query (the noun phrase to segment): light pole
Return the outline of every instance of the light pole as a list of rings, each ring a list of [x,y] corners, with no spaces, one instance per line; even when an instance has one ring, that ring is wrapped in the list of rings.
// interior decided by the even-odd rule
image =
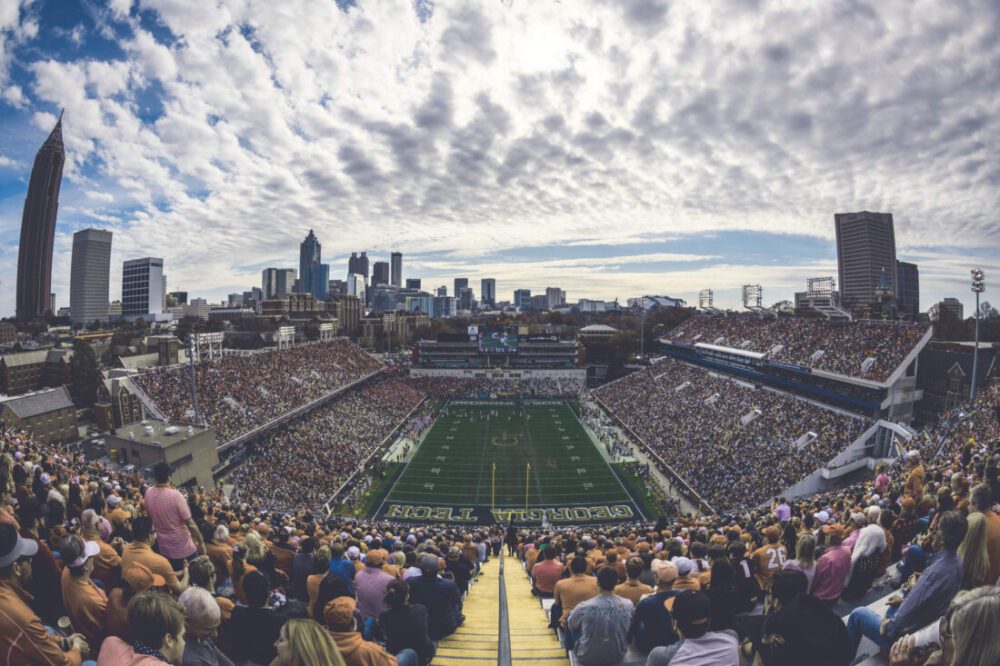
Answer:
[[[977,375],[979,336],[980,304],[979,302],[980,294],[985,291],[984,272],[978,267],[971,270],[971,275],[972,279],[971,288],[975,296],[975,345],[973,355],[973,363],[972,376],[970,386],[970,401],[975,398]]]
[[[192,402],[194,413],[194,419],[196,424],[203,425],[200,414],[194,366],[194,360],[195,350],[193,337],[189,337],[188,344],[189,372],[191,387]],[[192,331],[192,336],[195,335]]]
[[[642,296],[640,302],[641,312],[640,316],[641,324],[640,347],[640,363],[644,363],[645,358],[644,353],[644,343],[645,339],[644,332],[644,326],[646,315],[645,301],[646,297]]]

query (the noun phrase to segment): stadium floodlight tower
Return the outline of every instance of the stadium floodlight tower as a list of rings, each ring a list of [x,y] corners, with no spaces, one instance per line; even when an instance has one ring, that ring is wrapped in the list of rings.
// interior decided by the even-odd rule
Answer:
[[[971,289],[975,295],[975,343],[973,355],[973,363],[972,376],[970,384],[970,400],[974,399],[976,390],[978,356],[980,335],[979,331],[980,313],[980,294],[985,291],[984,271],[981,268],[977,267],[971,270]]]
[[[641,310],[640,315],[641,326],[640,345],[640,363],[645,362],[644,346],[645,336],[644,332],[645,328],[645,319],[647,310],[645,304],[646,296],[641,296],[640,305]]]
[[[762,288],[760,284],[746,284],[742,286],[743,302],[743,306],[747,309],[761,314],[764,310],[762,304]]]
[[[195,423],[199,425],[205,425],[202,421],[199,408],[196,378],[194,366],[195,350],[195,342],[193,336],[189,336],[187,344],[188,360],[192,402]]]
[[[699,293],[699,309],[701,309],[710,312],[715,312],[714,303],[714,293],[712,289],[702,289]]]

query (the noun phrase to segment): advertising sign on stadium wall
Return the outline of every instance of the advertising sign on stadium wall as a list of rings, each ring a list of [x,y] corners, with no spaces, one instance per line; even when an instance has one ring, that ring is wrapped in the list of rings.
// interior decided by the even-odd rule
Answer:
[[[508,507],[492,509],[487,506],[445,506],[425,504],[421,505],[386,503],[376,517],[380,520],[403,522],[475,524],[486,525],[512,522],[516,525],[555,524],[576,525],[641,520],[641,514],[632,502],[607,505],[549,506],[522,508]]]
[[[809,368],[793,364],[786,363],[770,360],[768,360],[765,364],[771,367],[782,369],[805,374],[811,374],[811,369]]]
[[[527,342],[554,343],[558,343],[560,339],[558,335],[553,334],[549,335],[537,334],[527,335]]]

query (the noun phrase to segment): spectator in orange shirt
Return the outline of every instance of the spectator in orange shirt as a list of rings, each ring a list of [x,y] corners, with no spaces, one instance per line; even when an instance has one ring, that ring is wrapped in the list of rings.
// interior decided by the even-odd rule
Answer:
[[[216,596],[218,571],[208,556],[202,555],[192,560],[188,566],[189,580],[190,585],[205,589],[213,595],[219,606],[222,619],[222,622],[227,622],[231,617],[235,604],[229,599],[223,596]]]
[[[922,496],[925,482],[925,471],[921,461],[921,457],[918,451],[914,450],[907,453],[907,460],[911,467],[910,472],[906,480],[904,488],[904,495],[917,499]]]
[[[127,606],[132,597],[151,588],[159,588],[166,585],[165,579],[149,570],[145,565],[136,562],[131,564],[122,575],[120,585],[114,588],[108,595],[108,605],[106,615],[105,627],[108,635],[118,636],[127,642],[131,642],[131,635],[128,628],[127,617]]]
[[[68,639],[49,634],[39,618],[25,602],[30,596],[26,591],[30,584],[32,574],[31,559],[38,551],[37,541],[20,537],[12,524],[0,523],[0,653],[9,664],[44,664],[54,666],[80,666],[82,658],[90,649],[83,634],[73,634]]]
[[[233,554],[233,546],[231,542],[229,529],[225,525],[221,523],[215,527],[212,540],[206,546],[206,553],[214,565],[217,572],[222,572],[225,576],[231,565]]]
[[[773,525],[766,528],[763,532],[765,544],[754,552],[751,557],[754,567],[757,582],[761,590],[766,590],[773,573],[781,569],[787,559],[787,550],[784,545],[780,544],[781,530]]]
[[[84,541],[80,536],[72,535],[64,540],[60,547],[60,554],[65,567],[62,573],[61,587],[63,600],[69,618],[74,628],[84,634],[90,645],[100,645],[106,635],[105,625],[108,601],[106,593],[95,585],[90,576],[94,566],[93,557],[100,553],[100,549],[97,543],[92,541]]]
[[[598,596],[598,589],[596,579],[592,576],[586,574],[588,562],[585,557],[579,556],[570,561],[571,577],[557,582],[554,588],[554,598],[555,602],[551,610],[552,624],[558,620],[559,625],[565,627],[565,619],[578,604]]]
[[[135,562],[142,563],[153,572],[163,577],[166,581],[168,588],[176,595],[182,593],[188,584],[188,570],[186,562],[180,576],[172,569],[168,560],[164,557],[154,552],[151,547],[155,535],[152,530],[152,523],[150,517],[142,516],[134,519],[132,527],[134,541],[126,545],[123,550],[121,565],[123,570]]]
[[[633,557],[628,559],[625,565],[627,578],[626,581],[616,586],[614,591],[617,595],[630,600],[634,606],[638,604],[639,600],[645,595],[653,592],[653,588],[639,581],[639,577],[644,569],[644,564],[641,558]]]
[[[17,517],[21,527],[19,532],[22,537],[37,541],[39,551],[32,557],[32,576],[30,588],[26,591],[32,595],[31,607],[45,622],[54,625],[60,616],[66,613],[62,601],[60,568],[48,544],[40,538],[39,531],[49,513],[48,505],[40,504],[33,498],[28,498],[18,504]]]
[[[93,509],[88,509],[83,512],[81,518],[82,536],[85,540],[97,542],[100,548],[100,553],[94,557],[94,570],[92,574],[93,579],[101,582],[106,590],[110,590],[116,586],[121,576],[121,557],[114,547],[101,539],[100,532],[100,518]]]

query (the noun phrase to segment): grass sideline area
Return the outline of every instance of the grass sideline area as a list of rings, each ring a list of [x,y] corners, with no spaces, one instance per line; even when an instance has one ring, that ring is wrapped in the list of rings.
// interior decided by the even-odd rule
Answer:
[[[376,513],[377,517],[401,521],[488,524],[512,520],[517,524],[563,523],[574,524],[627,521],[647,517],[598,450],[570,407],[562,401],[519,403],[504,402],[453,402],[445,405],[414,456]]]

